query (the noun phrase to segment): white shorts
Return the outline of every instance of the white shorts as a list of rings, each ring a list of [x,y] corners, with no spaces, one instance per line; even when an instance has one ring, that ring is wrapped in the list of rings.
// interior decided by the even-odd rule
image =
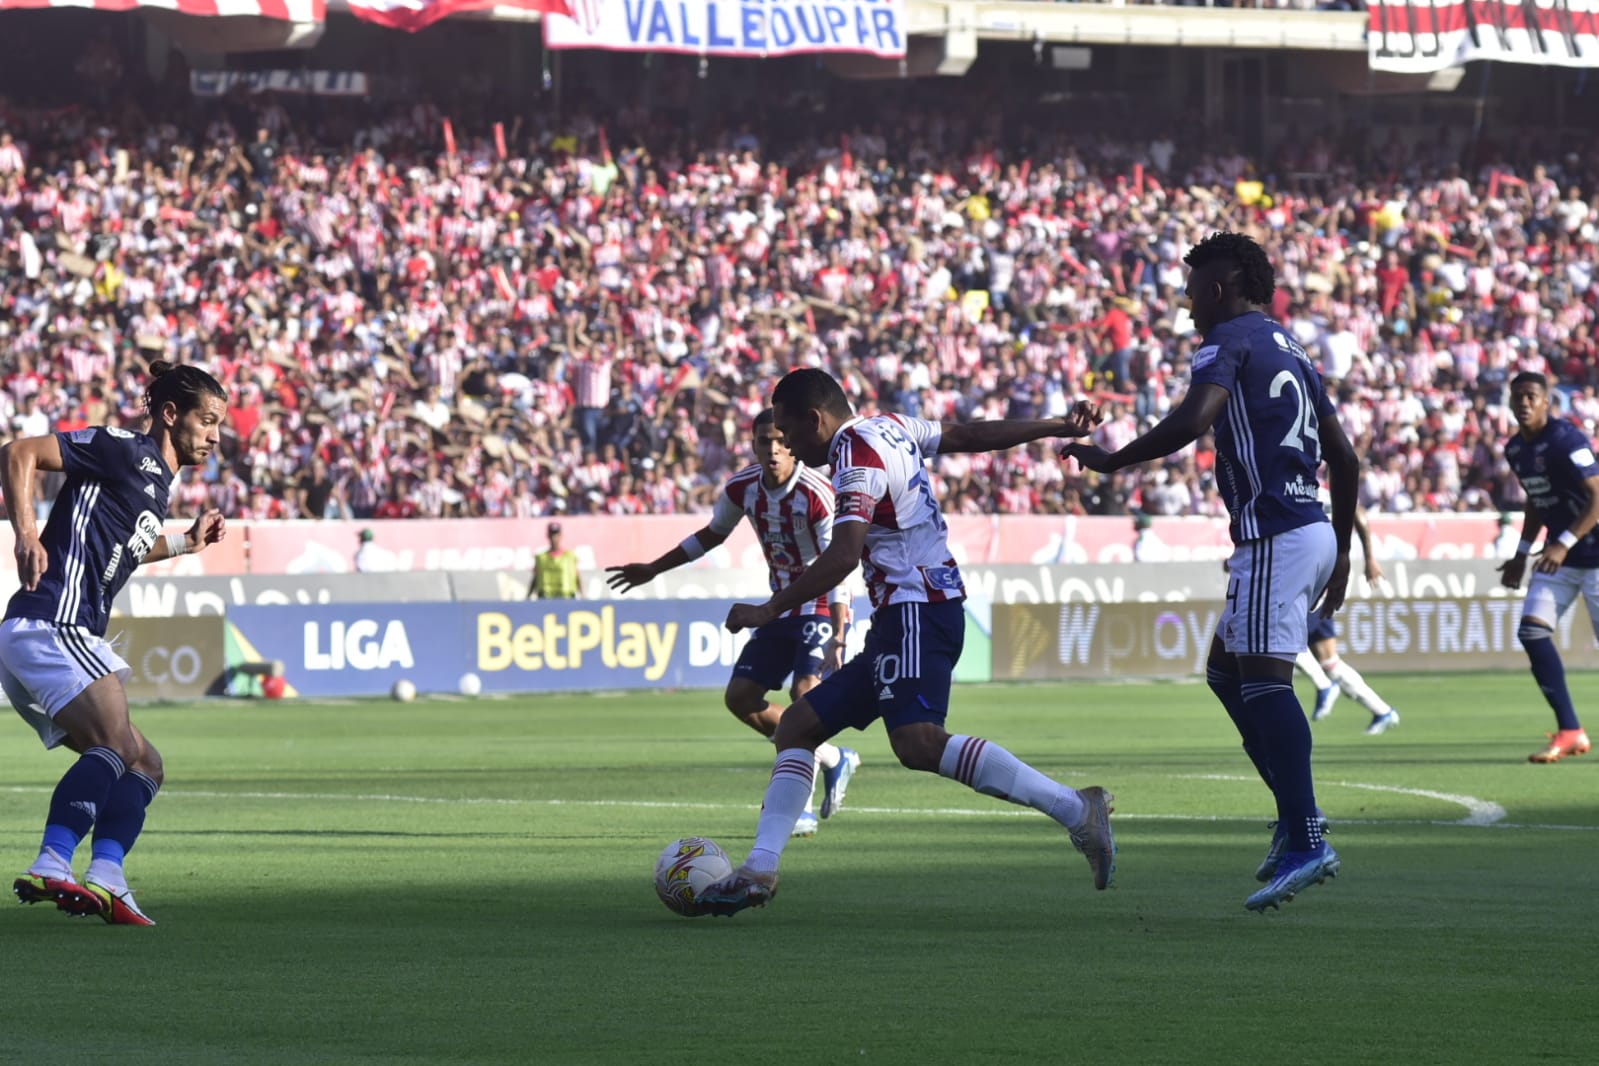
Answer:
[[[1226,651],[1235,655],[1264,656],[1292,661],[1307,645],[1307,619],[1310,608],[1328,583],[1336,558],[1336,540],[1330,523],[1316,522],[1287,532],[1238,545],[1230,559],[1228,592],[1217,632]]]
[[[125,685],[131,676],[131,669],[106,640],[76,626],[62,626],[44,620],[15,618],[0,622],[0,685],[21,717],[33,727],[47,748],[58,746],[67,735],[53,723],[54,716],[96,680],[114,672]]]
[[[1564,567],[1552,574],[1533,570],[1521,614],[1522,620],[1535,619],[1553,629],[1579,595],[1584,599],[1595,633],[1599,635],[1599,569]]]

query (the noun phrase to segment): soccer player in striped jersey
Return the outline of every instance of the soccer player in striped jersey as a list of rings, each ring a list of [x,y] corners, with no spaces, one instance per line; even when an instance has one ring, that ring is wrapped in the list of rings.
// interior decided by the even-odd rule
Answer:
[[[1041,811],[1068,831],[1073,845],[1087,857],[1096,890],[1108,887],[1114,871],[1115,846],[1110,824],[1112,795],[1098,786],[1078,790],[1060,784],[983,738],[946,732],[950,687],[965,633],[964,582],[948,545],[948,530],[923,465],[929,455],[1004,450],[1033,440],[1087,435],[1100,418],[1096,407],[1080,402],[1067,419],[940,423],[899,415],[856,418],[840,383],[819,368],[787,373],[772,393],[775,424],[798,458],[811,465],[831,464],[837,508],[830,545],[804,572],[761,605],[734,604],[725,623],[732,632],[759,627],[827,591],[862,564],[874,610],[864,650],[786,710],[773,740],[779,750],[757,825],[754,847],[737,871],[699,894],[702,913],[728,915],[767,903],[777,892],[779,859],[812,786],[813,750],[849,727],[864,729],[881,719],[896,757],[909,769],[941,774],[982,793]]]
[[[1188,253],[1187,295],[1202,344],[1193,357],[1190,389],[1181,404],[1161,423],[1113,454],[1088,444],[1069,444],[1061,453],[1102,474],[1167,456],[1215,428],[1218,480],[1230,514],[1235,550],[1230,560],[1227,599],[1207,664],[1207,680],[1234,722],[1247,753],[1275,798],[1278,816],[1269,851],[1256,876],[1268,882],[1245,901],[1251,911],[1273,908],[1339,872],[1339,856],[1325,841],[1311,773],[1311,729],[1291,685],[1295,658],[1307,646],[1307,616],[1314,605],[1328,618],[1344,603],[1360,465],[1312,363],[1287,330],[1263,314],[1275,291],[1274,271],[1263,249],[1244,234],[1221,232],[1205,238]],[[1318,501],[1318,469],[1326,459],[1332,502],[1331,520]]]
[[[199,368],[156,361],[145,398],[150,424],[147,433],[101,426],[17,440],[0,449],[0,483],[12,525],[20,586],[0,624],[0,684],[17,711],[50,749],[62,744],[79,755],[53,791],[38,859],[13,885],[21,903],[52,902],[68,914],[99,917],[112,924],[154,925],[136,905],[122,863],[142,830],[147,809],[164,779],[161,756],[131,721],[124,684],[132,672],[105,637],[112,602],[137,565],[205,549],[225,536],[224,516],[216,510],[201,514],[187,533],[162,534],[171,488],[179,467],[202,463],[217,446],[228,394],[212,376]],[[67,478],[41,533],[32,501],[39,471],[64,472]],[[92,860],[81,884],[71,866],[78,844],[93,829]]]
[[[1364,732],[1370,736],[1381,735],[1400,722],[1399,713],[1378,694],[1355,668],[1341,658],[1337,645],[1338,631],[1336,620],[1312,608],[1307,617],[1308,646],[1296,659],[1296,667],[1310,679],[1317,688],[1317,699],[1312,715],[1313,722],[1327,718],[1340,694],[1346,694],[1366,708],[1371,718]],[[1367,581],[1374,584],[1383,579],[1383,572],[1374,554],[1369,527],[1362,510],[1357,506],[1354,521],[1354,532],[1361,546]],[[1324,487],[1319,494],[1320,503],[1330,515],[1330,498]]]
[[[1511,379],[1511,409],[1520,429],[1504,446],[1505,458],[1527,495],[1521,541],[1514,556],[1500,567],[1504,587],[1518,589],[1524,575],[1528,556],[1542,531],[1544,546],[1533,568],[1517,634],[1529,659],[1533,676],[1556,717],[1556,732],[1548,735],[1549,744],[1528,756],[1530,762],[1546,764],[1589,752],[1591,745],[1574,707],[1553,632],[1555,625],[1581,596],[1595,629],[1599,633],[1599,464],[1587,433],[1570,421],[1550,417],[1549,383],[1542,374],[1523,372]]]
[[[748,520],[756,533],[768,566],[770,587],[774,593],[788,587],[829,546],[834,516],[834,493],[826,477],[795,459],[774,424],[770,408],[759,412],[752,426],[756,462],[734,474],[718,494],[710,523],[652,562],[610,567],[609,585],[623,593],[704,555],[725,541],[741,520]],[[729,711],[767,738],[773,737],[785,708],[768,702],[767,693],[780,688],[791,674],[790,701],[797,701],[841,661],[850,608],[846,582],[842,582],[796,605],[757,629],[740,654],[723,698]],[[817,746],[816,763],[823,775],[822,819],[829,818],[841,808],[851,778],[861,762],[857,751],[827,743]],[[793,827],[793,836],[811,836],[817,832],[818,822],[808,791],[803,812]]]

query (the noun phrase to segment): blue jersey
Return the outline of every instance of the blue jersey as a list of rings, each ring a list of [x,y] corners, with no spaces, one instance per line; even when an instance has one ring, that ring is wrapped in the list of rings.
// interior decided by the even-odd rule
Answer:
[[[113,599],[162,533],[174,476],[154,441],[146,435],[112,427],[95,427],[57,434],[67,479],[49,514],[41,539],[49,562],[35,590],[18,590],[7,607],[6,618],[34,619],[82,628],[104,637]]]
[[[1216,424],[1217,480],[1231,517],[1230,532],[1235,543],[1249,542],[1329,519],[1318,502],[1318,473],[1320,462],[1319,422],[1335,416],[1319,375],[1301,346],[1277,323],[1259,312],[1250,312],[1216,325],[1192,359],[1192,385],[1215,384],[1228,390],[1229,400]]]
[[[1537,436],[1529,440],[1518,433],[1504,447],[1505,458],[1546,528],[1546,543],[1573,526],[1588,507],[1591,493],[1585,479],[1599,475],[1599,466],[1590,440],[1584,431],[1568,420],[1551,419]],[[1599,529],[1592,531],[1568,551],[1565,564],[1577,568],[1599,568]]]

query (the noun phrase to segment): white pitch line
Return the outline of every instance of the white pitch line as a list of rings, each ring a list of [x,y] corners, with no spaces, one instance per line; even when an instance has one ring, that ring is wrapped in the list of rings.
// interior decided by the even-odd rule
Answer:
[[[629,809],[721,811],[747,813],[759,810],[758,805],[675,801],[531,799],[483,797],[433,797],[390,794],[369,794],[163,790],[162,795],[177,799],[298,800],[464,806],[623,808]],[[1394,826],[1431,826],[1589,832],[1599,832],[1599,825],[1579,825],[1512,823],[1499,820],[1485,821],[1470,817],[1456,820],[1401,819],[1332,819],[1333,825]],[[849,813],[870,815],[1022,818],[1037,817],[1035,811],[1010,808],[903,808],[850,805]],[[1259,824],[1263,817],[1126,812],[1116,814],[1117,821],[1200,822],[1223,824]],[[1384,786],[1349,783],[1350,787],[1415,794],[1435,798],[1462,799],[1446,794]],[[29,794],[51,793],[53,788],[26,786],[0,786],[0,793]],[[1219,775],[1186,775],[1200,779],[1250,781],[1255,778]]]
[[[1325,787],[1340,787],[1417,796],[1453,803],[1466,808],[1469,814],[1457,824],[1487,827],[1502,822],[1507,816],[1507,811],[1501,805],[1469,795],[1447,793],[1429,790],[1367,783],[1335,781],[1319,783]],[[1254,781],[1259,779],[1242,775],[1181,775],[1188,779],[1224,781]]]

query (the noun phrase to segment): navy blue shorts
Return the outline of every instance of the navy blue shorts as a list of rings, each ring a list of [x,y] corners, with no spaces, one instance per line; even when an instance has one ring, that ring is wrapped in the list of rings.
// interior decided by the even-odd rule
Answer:
[[[917,722],[943,723],[947,715],[952,677],[963,647],[966,615],[961,601],[892,604],[874,611],[863,651],[807,693],[805,697],[821,721],[836,733],[847,727],[864,729],[880,717],[888,731]]]
[[[1310,611],[1307,620],[1307,644],[1312,645],[1319,642],[1336,639],[1338,635],[1338,629],[1334,618],[1323,617],[1319,611]]]
[[[757,629],[744,647],[734,668],[734,678],[755,681],[768,691],[782,688],[787,677],[792,674],[796,680],[821,674],[825,647],[833,635],[833,624],[827,616],[798,616],[777,619]]]

